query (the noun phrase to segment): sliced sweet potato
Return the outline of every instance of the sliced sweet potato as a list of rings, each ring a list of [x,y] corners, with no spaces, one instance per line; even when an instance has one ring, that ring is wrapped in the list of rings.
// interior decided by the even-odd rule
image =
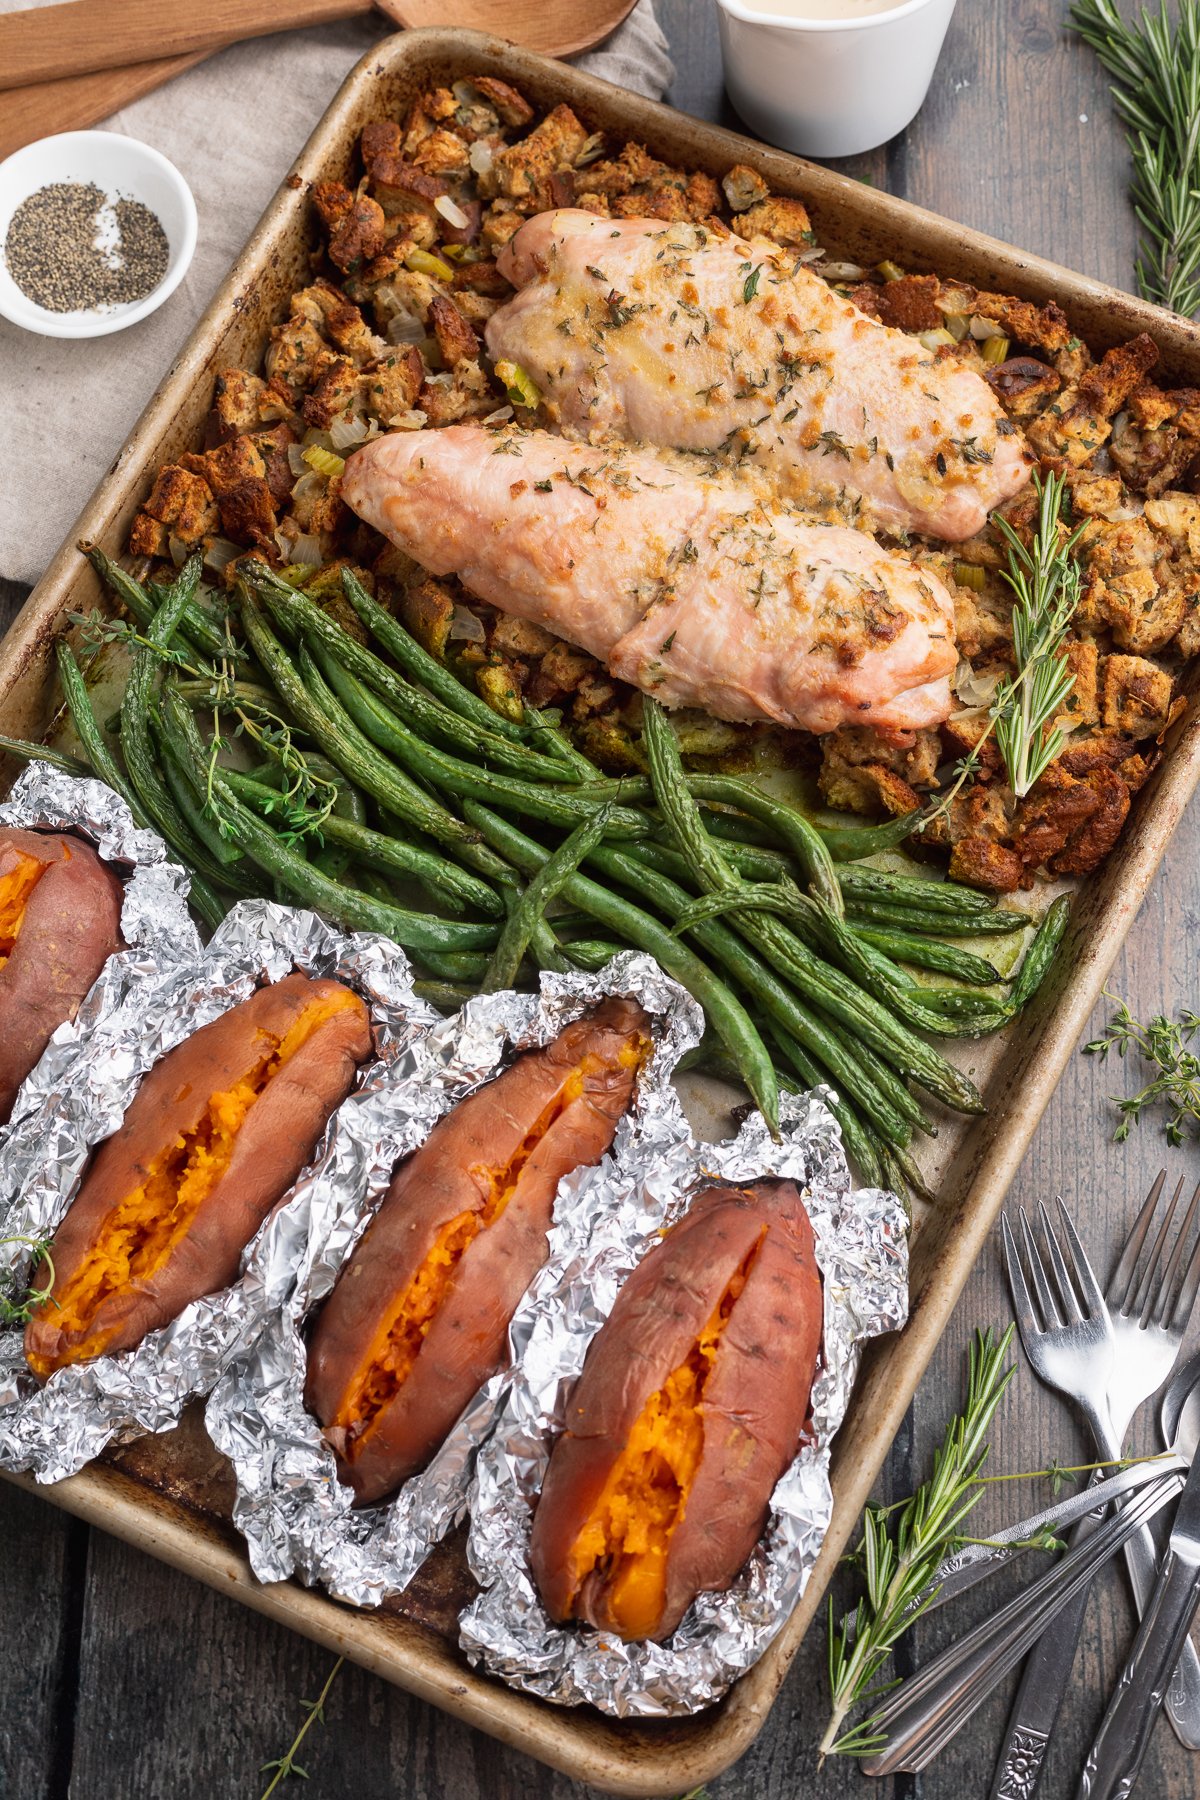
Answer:
[[[225,1287],[235,1277],[243,1248],[307,1163],[331,1114],[351,1090],[357,1067],[371,1052],[368,1011],[359,997],[340,983],[296,974],[260,990],[166,1054],[143,1080],[118,1131],[100,1146],[52,1243],[53,1287],[26,1327],[25,1352],[30,1368],[42,1379],[64,1365],[131,1348],[194,1300]]]
[[[339,1475],[362,1504],[378,1499],[425,1465],[481,1384],[504,1360],[508,1324],[525,1289],[548,1255],[547,1238],[555,1195],[563,1176],[602,1157],[628,1104],[647,1041],[647,1020],[635,1002],[614,998],[568,1027],[545,1049],[525,1053],[493,1082],[461,1102],[396,1173],[377,1215],[341,1274],[319,1318],[309,1351],[306,1399],[337,1455]]]
[[[48,832],[0,827],[0,1124],[7,1120],[22,1082],[39,1060],[55,1030],[73,1017],[110,955],[121,948],[120,921],[123,887],[115,872],[83,840]]]
[[[667,1639],[700,1591],[723,1591],[733,1582],[762,1531],[775,1483],[796,1454],[805,1425],[822,1332],[822,1299],[812,1229],[794,1182],[764,1180],[746,1188],[710,1187],[633,1273],[592,1345],[567,1411],[567,1430],[555,1447],[533,1523],[532,1570],[547,1610],[558,1621],[580,1619],[627,1639]]]

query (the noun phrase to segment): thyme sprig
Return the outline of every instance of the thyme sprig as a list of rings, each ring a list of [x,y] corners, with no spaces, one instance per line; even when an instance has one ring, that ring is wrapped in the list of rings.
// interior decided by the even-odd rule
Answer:
[[[1133,164],[1131,200],[1142,230],[1135,273],[1140,294],[1189,317],[1200,309],[1200,0],[1177,0],[1178,21],[1172,21],[1165,0],[1156,14],[1139,7],[1133,20],[1124,19],[1113,0],[1074,0],[1069,21],[1114,78],[1113,94],[1118,114],[1125,126]]]
[[[295,1760],[306,1735],[315,1721],[325,1725],[324,1706],[332,1687],[345,1659],[339,1655],[316,1700],[311,1702],[304,1702],[305,1716],[291,1744],[282,1756],[261,1765],[261,1773],[273,1771],[272,1778],[259,1800],[269,1800],[283,1781],[292,1776],[302,1779],[308,1779],[308,1771]]]
[[[0,1273],[0,1328],[23,1326],[28,1322],[33,1311],[51,1297],[55,1277],[54,1268],[50,1253],[51,1239],[47,1236],[18,1235],[0,1238],[0,1246],[19,1244],[27,1246],[31,1251],[30,1266],[34,1267],[40,1262],[45,1263],[46,1273],[43,1286],[36,1288],[27,1283],[21,1283],[14,1268],[10,1268]]]
[[[1008,522],[997,515],[993,521],[1005,540],[1009,565],[1001,573],[1015,595],[1012,617],[1015,673],[1000,683],[990,705],[986,727],[972,749],[955,765],[951,781],[916,830],[925,830],[934,819],[944,816],[962,788],[980,772],[983,747],[994,732],[1013,794],[1022,799],[1063,751],[1066,733],[1053,724],[1073,690],[1075,676],[1065,652],[1065,637],[1080,600],[1082,573],[1072,554],[1084,525],[1064,536],[1063,512],[1065,476],[1053,472],[1032,477],[1039,510],[1028,546]]]
[[[1123,1059],[1131,1050],[1158,1073],[1138,1092],[1128,1097],[1112,1097],[1120,1115],[1114,1141],[1123,1142],[1148,1108],[1165,1107],[1169,1115],[1163,1128],[1170,1144],[1178,1147],[1189,1131],[1200,1136],[1200,1056],[1188,1047],[1200,1027],[1200,1015],[1186,1007],[1176,1022],[1159,1013],[1143,1025],[1133,1018],[1126,1003],[1113,994],[1105,996],[1117,1003],[1117,1011],[1100,1036],[1084,1045],[1084,1053],[1106,1059],[1112,1049]]]
[[[997,1341],[990,1330],[976,1333],[969,1350],[967,1389],[962,1412],[952,1421],[934,1458],[932,1477],[896,1510],[869,1506],[863,1516],[863,1537],[852,1556],[862,1569],[867,1591],[851,1616],[839,1624],[830,1600],[828,1623],[828,1663],[832,1712],[819,1748],[820,1760],[831,1754],[863,1756],[882,1742],[874,1714],[847,1727],[848,1714],[859,1704],[882,1697],[896,1682],[881,1678],[896,1638],[919,1618],[933,1596],[919,1598],[945,1556],[962,1540],[962,1524],[986,1489],[980,1473],[988,1455],[987,1435],[994,1413],[1016,1369],[1007,1360],[1014,1329],[1011,1325]]]

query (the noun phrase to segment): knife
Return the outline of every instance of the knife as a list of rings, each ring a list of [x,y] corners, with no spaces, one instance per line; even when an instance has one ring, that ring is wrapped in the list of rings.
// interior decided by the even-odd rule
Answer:
[[[1125,1800],[1135,1784],[1154,1724],[1166,1697],[1173,1672],[1200,1601],[1200,1461],[1194,1461],[1179,1502],[1168,1545],[1151,1598],[1129,1656],[1086,1761],[1076,1800]]]

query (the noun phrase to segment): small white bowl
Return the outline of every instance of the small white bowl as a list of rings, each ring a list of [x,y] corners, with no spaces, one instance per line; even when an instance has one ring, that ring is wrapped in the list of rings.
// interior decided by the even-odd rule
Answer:
[[[0,163],[0,314],[21,327],[43,335],[62,338],[101,337],[124,329],[154,312],[180,284],[192,260],[197,236],[197,217],[194,199],[180,172],[162,154],[138,140],[107,131],[78,131],[51,136],[23,147]],[[28,297],[10,276],[2,250],[14,212],[28,198],[43,187],[59,183],[93,184],[105,191],[109,199],[126,198],[142,202],[158,217],[169,243],[168,268],[159,284],[144,298],[103,308],[58,313],[42,307]]]
[[[717,0],[726,88],[734,108],[759,137],[788,150],[815,157],[840,157],[875,148],[907,127],[925,100],[956,0],[903,0],[888,10],[848,19],[806,19],[765,12],[748,0]]]

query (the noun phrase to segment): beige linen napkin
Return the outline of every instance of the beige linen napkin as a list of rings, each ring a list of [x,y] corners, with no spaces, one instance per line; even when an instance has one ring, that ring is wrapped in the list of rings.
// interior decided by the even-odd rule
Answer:
[[[198,245],[188,276],[157,313],[126,331],[95,340],[71,341],[39,337],[0,320],[0,439],[4,452],[0,499],[0,575],[29,585],[35,582],[116,454],[302,145],[348,71],[383,35],[380,19],[370,16],[335,25],[247,41],[222,52],[117,115],[105,126],[158,147],[179,168],[194,193],[199,215]],[[602,48],[578,60],[590,72],[654,97],[663,95],[674,74],[651,0],[641,0],[627,21]],[[0,0],[0,11],[17,10],[23,0]]]

